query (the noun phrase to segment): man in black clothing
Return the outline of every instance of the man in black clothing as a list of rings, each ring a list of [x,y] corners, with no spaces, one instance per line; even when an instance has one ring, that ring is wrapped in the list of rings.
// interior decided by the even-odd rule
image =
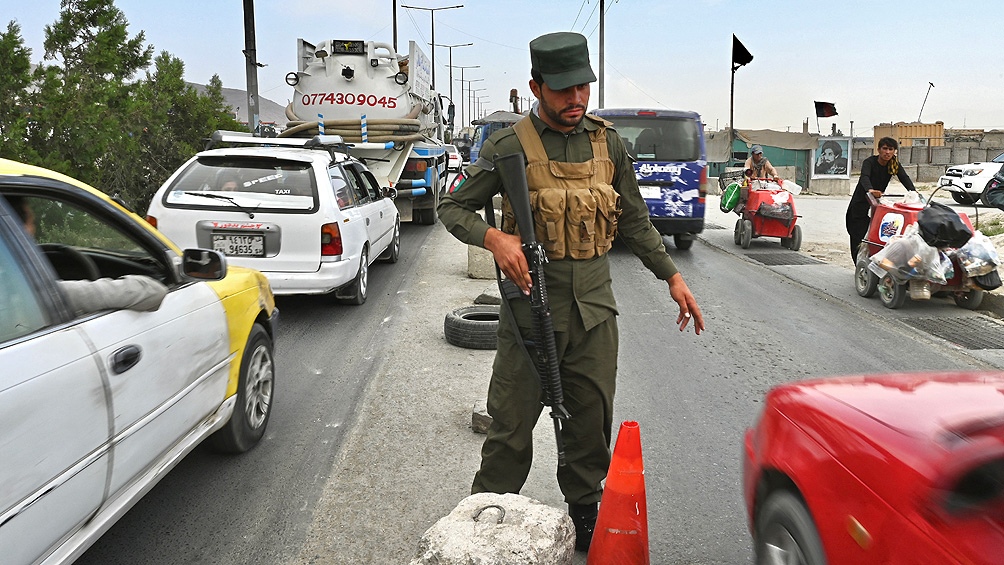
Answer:
[[[916,191],[913,182],[902,168],[896,156],[898,144],[894,138],[884,137],[879,140],[879,154],[866,158],[862,165],[860,177],[848,206],[845,219],[846,227],[849,237],[852,261],[856,261],[859,246],[869,230],[871,206],[867,198],[868,193],[879,199],[884,193],[891,178],[895,175],[908,191]]]

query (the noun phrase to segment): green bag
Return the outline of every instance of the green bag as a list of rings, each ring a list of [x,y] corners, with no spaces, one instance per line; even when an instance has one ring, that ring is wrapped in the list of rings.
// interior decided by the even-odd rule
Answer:
[[[727,213],[732,211],[738,203],[740,195],[740,184],[733,182],[726,187],[723,193],[720,203],[720,211]]]

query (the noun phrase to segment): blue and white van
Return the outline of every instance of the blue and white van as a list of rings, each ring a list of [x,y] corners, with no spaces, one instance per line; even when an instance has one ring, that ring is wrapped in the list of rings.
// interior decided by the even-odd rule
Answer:
[[[661,109],[637,109],[603,108],[590,112],[613,123],[616,130],[624,140],[629,155],[635,160],[634,167],[642,195],[648,205],[651,221],[662,235],[672,235],[676,247],[681,250],[690,249],[697,234],[704,230],[707,186],[707,160],[701,118],[696,112]]]

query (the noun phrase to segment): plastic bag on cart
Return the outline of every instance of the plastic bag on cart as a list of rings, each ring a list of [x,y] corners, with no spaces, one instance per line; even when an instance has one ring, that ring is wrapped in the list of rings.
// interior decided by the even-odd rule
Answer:
[[[996,269],[1000,263],[999,255],[992,241],[977,229],[972,237],[962,247],[950,251],[956,258],[968,277],[974,277],[988,274]]]
[[[940,266],[940,262],[937,249],[927,244],[914,225],[910,225],[902,236],[892,238],[879,252],[872,256],[871,261],[898,280],[908,280],[914,278],[929,279],[935,276],[935,281],[939,280],[935,269]]]
[[[720,201],[720,210],[726,213],[730,212],[735,208],[739,201],[740,195],[740,184],[736,182],[733,182],[726,187]]]
[[[802,187],[794,182],[787,180],[782,180],[780,187],[793,195],[799,195],[802,189]]]

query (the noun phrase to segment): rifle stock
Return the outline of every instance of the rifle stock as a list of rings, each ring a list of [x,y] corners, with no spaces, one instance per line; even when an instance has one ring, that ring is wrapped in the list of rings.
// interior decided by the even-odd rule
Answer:
[[[563,405],[563,391],[561,383],[553,325],[549,306],[543,265],[547,262],[545,250],[536,239],[523,153],[517,153],[505,156],[495,156],[494,163],[509,199],[519,230],[532,281],[530,307],[533,320],[536,370],[545,394],[545,405],[551,407],[550,415],[554,424],[559,466],[564,466],[565,460],[562,433],[562,421],[571,417]]]

